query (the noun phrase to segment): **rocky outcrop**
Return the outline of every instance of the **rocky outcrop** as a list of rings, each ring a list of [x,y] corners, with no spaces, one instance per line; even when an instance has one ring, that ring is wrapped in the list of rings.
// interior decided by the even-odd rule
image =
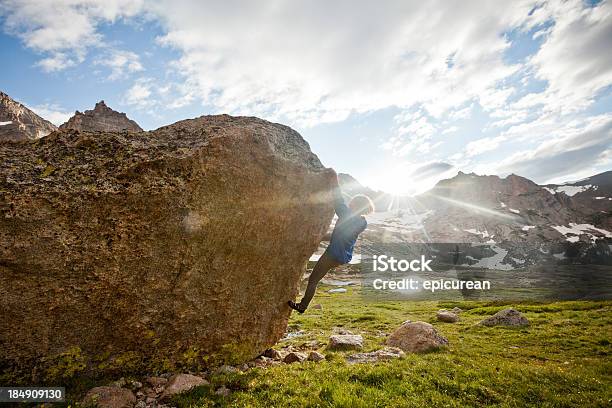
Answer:
[[[75,363],[70,369],[80,375],[92,370],[119,372],[143,368],[171,370],[175,366],[205,365],[221,361],[241,361],[253,358],[278,341],[285,332],[290,311],[286,302],[296,296],[304,267],[329,225],[333,212],[328,173],[300,135],[288,127],[253,118],[218,115],[182,121],[151,132],[85,133],[64,129],[29,145],[0,144],[0,310],[11,319],[0,319],[0,365],[14,372],[37,373],[25,382],[43,384],[65,374],[65,359]]]
[[[414,322],[406,321],[388,337],[386,343],[387,345],[398,348],[406,352],[417,353],[432,351],[444,346],[448,345],[448,340],[439,334],[435,328],[431,324],[423,322]]]
[[[10,141],[33,140],[47,135],[57,129],[55,125],[39,116],[25,106],[9,97],[6,93],[0,92],[0,142],[5,141]]]
[[[518,311],[512,308],[510,308],[501,310],[494,315],[483,320],[478,324],[486,326],[508,326],[521,327],[529,325],[529,320],[525,317]]]
[[[136,132],[140,132],[144,130],[134,121],[128,118],[125,113],[121,113],[114,110],[107,106],[103,100],[95,104],[94,110],[87,110],[82,113],[78,111],[65,123],[60,126],[60,129],[71,129],[83,131],[99,131],[110,132],[126,130]]]

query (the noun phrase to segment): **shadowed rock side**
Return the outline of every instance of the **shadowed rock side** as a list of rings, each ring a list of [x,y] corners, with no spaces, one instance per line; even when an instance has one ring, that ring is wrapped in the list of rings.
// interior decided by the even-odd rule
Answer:
[[[60,129],[72,129],[84,131],[109,131],[109,132],[126,130],[136,132],[144,131],[136,122],[128,118],[126,114],[115,111],[106,105],[104,101],[99,101],[95,106],[93,110],[87,110],[82,113],[78,111],[65,123],[60,126]]]
[[[20,103],[14,100],[4,93],[0,91],[0,142],[5,141],[10,141],[33,140],[49,134],[57,128],[50,122],[42,118]]]
[[[0,293],[0,309],[4,318],[0,320],[1,369],[11,373],[35,373],[24,382],[49,383],[62,373],[62,360],[83,362],[82,375],[92,371],[163,370],[224,360],[234,362],[255,357],[282,338],[290,311],[285,302],[297,294],[299,281],[309,256],[314,252],[333,215],[329,181],[325,169],[299,134],[288,127],[254,118],[219,115],[182,121],[151,132],[87,134],[72,130],[58,131],[32,144],[6,143],[0,146]]]

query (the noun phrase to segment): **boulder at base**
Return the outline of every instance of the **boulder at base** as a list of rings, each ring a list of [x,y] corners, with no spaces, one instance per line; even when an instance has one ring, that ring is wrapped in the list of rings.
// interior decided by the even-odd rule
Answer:
[[[144,369],[168,370],[222,360],[232,363],[254,358],[282,338],[290,311],[286,302],[296,296],[305,264],[316,249],[331,220],[333,209],[328,173],[300,135],[288,127],[254,118],[219,115],[187,120],[149,132],[90,133],[64,129],[29,144],[0,143],[0,308],[4,317],[0,321],[0,365],[9,377],[40,384],[93,371],[123,372]],[[36,378],[18,377],[18,373],[34,373]]]
[[[435,328],[429,323],[419,321],[415,322],[406,321],[387,338],[386,344],[393,347],[397,347],[406,352],[415,353],[425,352],[434,350],[444,346],[448,345],[448,340],[439,334]]]

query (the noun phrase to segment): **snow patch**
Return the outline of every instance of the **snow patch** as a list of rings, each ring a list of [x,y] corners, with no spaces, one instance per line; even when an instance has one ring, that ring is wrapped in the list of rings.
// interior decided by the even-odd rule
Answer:
[[[483,239],[489,237],[489,234],[486,229],[484,232],[479,231],[473,228],[471,229],[464,229],[464,231],[475,235],[481,235]]]
[[[583,224],[569,223],[569,227],[563,226],[552,226],[552,228],[556,230],[564,236],[568,242],[575,242],[579,241],[579,235],[585,235],[589,236],[594,243],[599,236],[592,232],[596,232],[603,236],[607,238],[612,238],[612,233],[603,229],[597,228],[590,224]]]
[[[522,227],[522,230],[525,231],[529,231],[531,229],[535,228],[535,226],[532,226],[526,225]]]
[[[504,249],[494,245],[490,247],[495,253],[493,256],[485,258],[480,259],[477,263],[470,267],[479,267],[488,269],[505,270],[510,270],[514,269],[512,265],[504,264],[503,261],[508,253],[508,251]]]
[[[509,212],[510,211],[516,214],[520,214],[520,210],[515,209],[511,208],[509,208]]]
[[[502,208],[506,208],[507,207],[505,203],[501,202],[500,203]]]
[[[552,189],[548,188],[545,188],[548,190],[552,192],[562,192],[569,196],[573,196],[577,194],[578,193],[583,192],[590,189],[596,190],[599,186],[586,185],[582,186],[562,185],[561,185]]]
[[[12,121],[2,121],[4,122],[0,122],[0,126],[2,126],[9,125],[13,123]]]

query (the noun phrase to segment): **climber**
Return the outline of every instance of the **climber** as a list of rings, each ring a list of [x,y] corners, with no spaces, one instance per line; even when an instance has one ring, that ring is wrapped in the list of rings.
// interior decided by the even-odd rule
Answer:
[[[329,173],[333,187],[335,211],[338,217],[328,246],[315,265],[309,278],[307,288],[303,297],[299,303],[288,301],[289,306],[300,313],[304,313],[315,293],[317,285],[322,278],[332,269],[343,264],[347,264],[351,261],[355,243],[359,234],[367,228],[366,216],[374,211],[374,205],[370,198],[364,195],[357,195],[352,198],[347,206],[344,201],[338,182],[337,174],[333,170]]]

